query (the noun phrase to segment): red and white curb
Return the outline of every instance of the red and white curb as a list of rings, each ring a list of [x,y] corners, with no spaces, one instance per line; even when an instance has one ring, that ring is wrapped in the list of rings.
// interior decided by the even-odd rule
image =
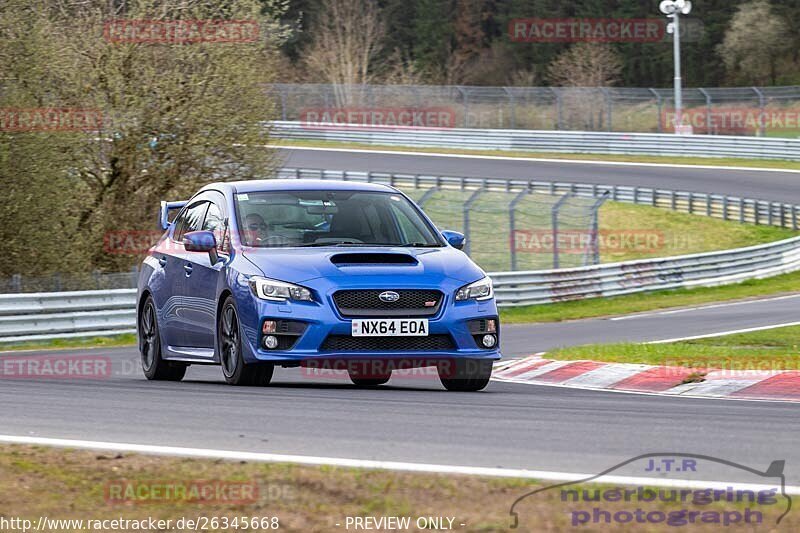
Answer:
[[[493,379],[498,381],[561,386],[586,389],[696,397],[753,400],[764,400],[800,402],[800,371],[720,370],[711,369],[703,371],[693,368],[621,363],[608,363],[585,360],[571,361],[555,361],[535,355],[530,357],[501,362],[494,367]]]

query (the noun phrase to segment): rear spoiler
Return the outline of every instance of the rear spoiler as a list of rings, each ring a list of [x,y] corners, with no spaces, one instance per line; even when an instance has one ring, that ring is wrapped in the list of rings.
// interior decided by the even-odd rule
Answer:
[[[160,204],[160,210],[159,219],[161,228],[165,230],[169,228],[170,224],[169,219],[169,213],[171,210],[180,209],[184,207],[189,201],[175,201],[171,202],[161,201]]]

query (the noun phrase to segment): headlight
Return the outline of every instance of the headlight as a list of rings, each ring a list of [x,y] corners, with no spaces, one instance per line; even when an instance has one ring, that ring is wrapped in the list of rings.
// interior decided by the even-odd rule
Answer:
[[[277,280],[255,276],[249,278],[249,285],[254,295],[260,299],[276,301],[294,300],[303,301],[313,301],[310,290],[304,287]]]
[[[471,299],[480,300],[487,300],[493,298],[493,288],[491,279],[487,277],[482,278],[482,279],[461,288],[456,292],[455,301],[463,301]]]

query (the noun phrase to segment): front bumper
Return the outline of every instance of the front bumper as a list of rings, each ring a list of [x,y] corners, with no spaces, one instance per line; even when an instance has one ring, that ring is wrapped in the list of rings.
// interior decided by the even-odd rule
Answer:
[[[334,304],[331,295],[334,289],[314,302],[276,302],[260,300],[248,295],[249,305],[239,307],[243,332],[244,355],[247,362],[302,363],[310,361],[331,359],[340,360],[411,360],[424,362],[460,358],[496,360],[501,358],[499,347],[500,334],[498,322],[497,334],[498,342],[492,349],[481,347],[470,329],[470,322],[483,319],[499,319],[495,300],[482,301],[454,302],[452,296],[444,291],[444,299],[436,315],[427,317],[429,325],[429,336],[448,336],[451,340],[449,349],[417,350],[402,348],[403,339],[411,339],[408,344],[415,344],[414,337],[392,337],[392,350],[343,350],[326,349],[325,342],[330,336],[350,336],[352,318],[342,316]],[[303,324],[306,329],[291,344],[290,349],[264,349],[261,327],[264,320],[271,320]],[[367,318],[397,318],[376,316]]]

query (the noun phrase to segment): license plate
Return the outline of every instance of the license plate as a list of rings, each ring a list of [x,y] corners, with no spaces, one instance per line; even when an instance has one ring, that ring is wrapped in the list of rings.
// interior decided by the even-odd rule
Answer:
[[[360,319],[352,321],[352,327],[351,332],[353,337],[374,336],[428,336],[428,319]]]

